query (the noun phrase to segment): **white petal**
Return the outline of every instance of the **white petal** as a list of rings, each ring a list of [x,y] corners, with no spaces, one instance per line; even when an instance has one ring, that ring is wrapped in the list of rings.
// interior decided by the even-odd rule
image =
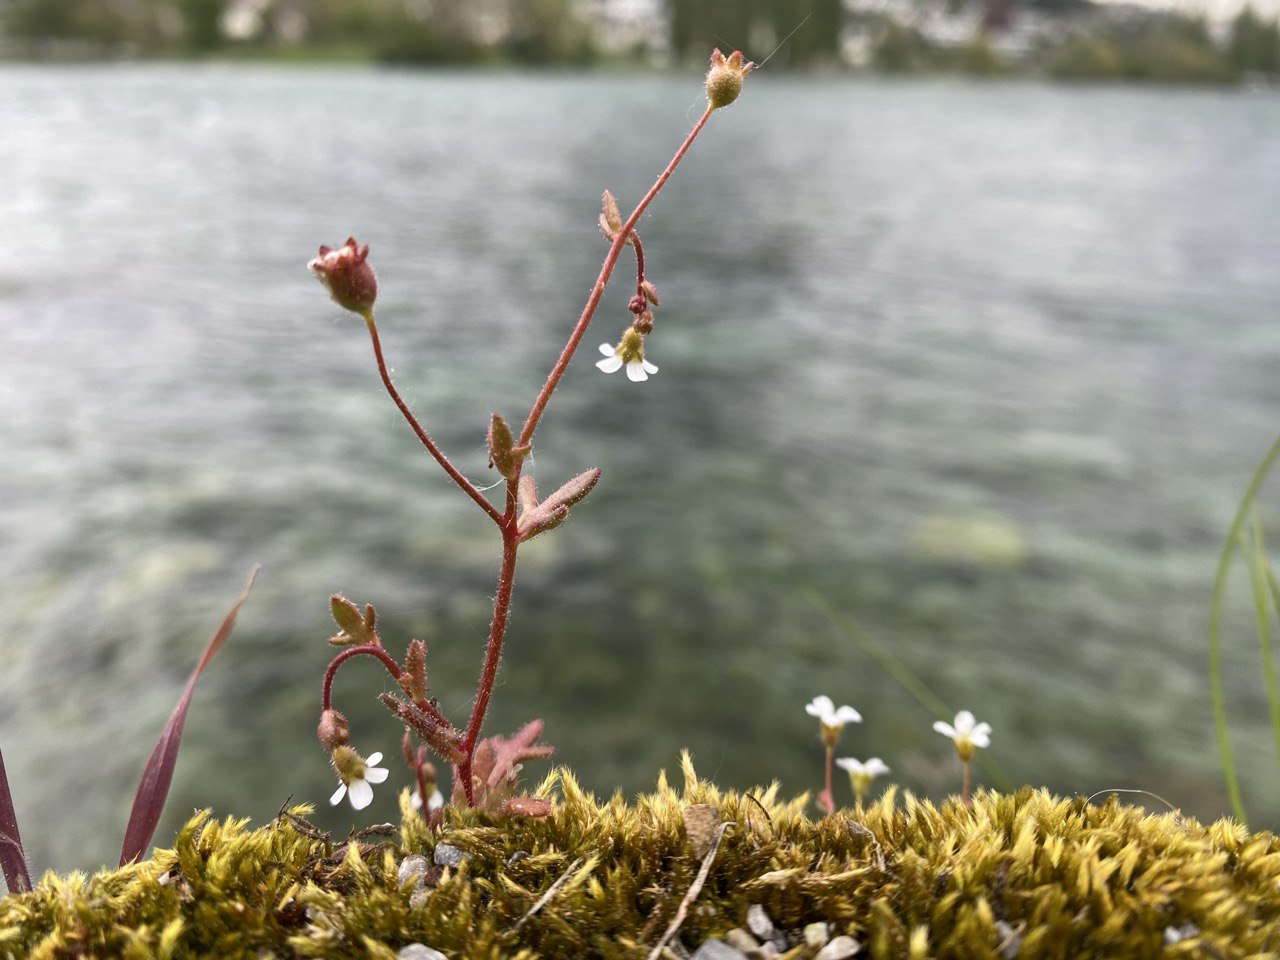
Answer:
[[[364,779],[371,783],[381,783],[386,781],[389,775],[388,769],[377,767],[366,767],[364,775]]]
[[[349,786],[349,799],[354,809],[361,810],[370,805],[373,799],[373,790],[371,785],[363,779],[359,779],[352,782]]]
[[[854,722],[861,722],[861,715],[852,707],[846,705],[840,707],[835,714],[836,725],[841,726],[847,723]]]
[[[340,783],[336,791],[334,792],[329,801],[331,805],[336,805],[341,802],[347,791],[347,785]]]
[[[645,371],[649,374],[655,374],[660,371],[657,366],[647,360],[642,360],[642,364]]]
[[[626,364],[626,371],[628,379],[634,382],[643,382],[648,379],[648,375],[645,370],[642,361],[638,360],[632,360]]]
[[[856,759],[852,758],[838,758],[835,762],[840,767],[851,773],[859,774],[867,772],[864,764]]]
[[[973,713],[967,710],[962,710],[956,714],[955,723],[955,728],[958,733],[963,734],[968,734],[973,730],[976,718]]]
[[[821,719],[831,715],[834,711],[834,705],[830,697],[821,694],[808,704],[805,708],[806,712],[810,715]]]
[[[599,352],[608,357],[614,356],[616,352],[615,346],[603,342],[599,347]]]
[[[383,755],[381,752],[375,752],[369,756],[366,761],[367,765],[374,766],[381,762]]]
[[[891,772],[889,768],[880,758],[876,757],[868,760],[865,764],[865,772],[873,777]]]
[[[438,788],[434,790],[428,802],[428,806],[430,810],[434,810],[441,809],[444,804],[444,798],[440,790]]]
[[[936,721],[933,725],[934,730],[950,738],[954,739],[959,736],[957,730],[949,724],[942,721]]]
[[[597,368],[604,372],[609,373],[615,372],[622,367],[623,363],[622,359],[615,355],[607,358],[596,363]]]
[[[422,806],[422,802],[420,793],[416,788],[411,791],[411,807],[416,810],[421,810]]]
[[[981,748],[985,748],[989,747],[992,729],[988,723],[979,723],[970,734],[970,738],[974,745]]]

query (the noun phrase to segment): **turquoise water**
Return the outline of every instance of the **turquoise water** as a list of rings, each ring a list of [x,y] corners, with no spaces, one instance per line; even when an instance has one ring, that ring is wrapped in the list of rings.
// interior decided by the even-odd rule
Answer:
[[[526,549],[490,730],[542,716],[561,755],[594,790],[641,790],[688,745],[701,771],[730,786],[781,779],[789,791],[817,786],[821,754],[803,704],[820,692],[858,707],[866,722],[845,732],[841,754],[884,757],[902,784],[936,796],[959,785],[954,756],[923,710],[812,605],[814,591],[867,629],[955,708],[968,706],[996,727],[990,754],[1013,780],[1083,793],[1118,786],[1152,789],[1200,817],[1225,813],[1203,675],[1205,613],[1217,548],[1253,465],[1280,430],[1280,97],[1224,92],[774,78],[765,70],[709,129],[640,227],[663,300],[649,350],[662,372],[642,386],[594,370],[595,343],[615,340],[625,323],[625,282],[612,290],[536,437],[535,473],[544,489],[592,465],[604,478],[569,524]],[[377,604],[389,646],[427,639],[433,692],[462,723],[479,665],[498,556],[492,529],[427,460],[380,389],[360,322],[337,312],[304,267],[319,242],[369,241],[380,277],[380,325],[398,384],[435,436],[469,475],[487,483],[483,434],[491,410],[519,421],[578,313],[605,249],[594,224],[602,188],[634,202],[696,119],[698,77],[412,73],[181,67],[4,68],[0,85],[0,411],[0,585],[0,741],[36,867],[112,862],[141,765],[203,643],[254,562],[264,567],[236,634],[201,682],[160,841],[196,805],[265,820],[289,797],[325,804],[333,779],[314,737],[332,591]],[[1250,810],[1261,826],[1280,820],[1261,678],[1240,580],[1228,661],[1231,707]],[[337,684],[358,747],[394,755],[399,733],[374,698],[388,683],[356,665]],[[360,823],[393,817],[394,797],[384,790]],[[345,830],[349,809],[324,821]]]

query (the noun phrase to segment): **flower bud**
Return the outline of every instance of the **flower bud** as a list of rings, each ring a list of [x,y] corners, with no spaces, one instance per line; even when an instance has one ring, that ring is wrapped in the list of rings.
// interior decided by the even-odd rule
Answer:
[[[345,746],[349,741],[349,730],[345,716],[334,709],[325,709],[322,714],[317,730],[320,741],[326,750],[333,751],[339,747]]]
[[[319,255],[308,263],[308,267],[327,288],[333,301],[343,308],[367,317],[371,313],[377,294],[377,285],[375,273],[367,261],[369,250],[368,245],[359,246],[353,238],[349,238],[341,248],[333,249],[323,245],[319,247]]]
[[[652,312],[646,308],[636,314],[632,324],[632,328],[642,335],[647,335],[652,332],[654,319]]]
[[[753,69],[754,64],[750,62],[743,64],[743,56],[740,51],[735,51],[726,59],[718,48],[713,50],[710,68],[706,76],[705,89],[710,109],[716,109],[732,104],[740,94],[745,76]]]

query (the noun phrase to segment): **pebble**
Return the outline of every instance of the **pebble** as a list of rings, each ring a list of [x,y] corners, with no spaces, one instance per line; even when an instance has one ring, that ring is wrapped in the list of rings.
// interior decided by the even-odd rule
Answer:
[[[759,943],[750,933],[740,928],[734,928],[725,935],[724,940],[729,945],[745,954],[750,954],[759,949]]]
[[[398,881],[402,885],[413,879],[419,884],[430,867],[428,860],[422,855],[415,854],[405,857],[400,864],[398,870]]]
[[[758,904],[751,904],[747,912],[747,925],[752,934],[760,941],[766,941],[771,940],[774,934],[774,924],[762,905]]]
[[[848,935],[840,935],[831,940],[815,955],[814,960],[844,960],[855,955],[862,948],[858,941]]]
[[[413,943],[405,946],[398,951],[396,960],[448,960],[446,955],[421,943]]]
[[[804,942],[810,946],[821,946],[827,943],[830,938],[829,928],[828,923],[819,921],[806,925],[803,930]]]
[[[1165,945],[1173,945],[1196,936],[1201,932],[1196,924],[1192,922],[1188,922],[1180,926],[1169,926],[1164,930],[1163,937]]]
[[[435,848],[433,856],[434,862],[437,866],[454,868],[461,864],[465,856],[461,848],[445,843],[438,843]]]
[[[690,960],[748,960],[747,954],[716,938],[710,938],[702,944],[692,956]]]

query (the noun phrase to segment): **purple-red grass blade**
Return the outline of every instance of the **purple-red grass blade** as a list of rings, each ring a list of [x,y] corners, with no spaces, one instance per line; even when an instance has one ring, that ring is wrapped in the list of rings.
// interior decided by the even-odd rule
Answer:
[[[230,609],[205,649],[203,655],[191,675],[144,768],[125,833],[120,860],[121,867],[140,858],[146,853],[158,823],[170,788],[187,711],[199,676],[232,631],[238,612],[248,596],[258,569],[254,567],[240,596]]]
[[[13,804],[2,755],[0,753],[0,869],[3,873],[8,890],[12,893],[21,893],[32,889]]]

